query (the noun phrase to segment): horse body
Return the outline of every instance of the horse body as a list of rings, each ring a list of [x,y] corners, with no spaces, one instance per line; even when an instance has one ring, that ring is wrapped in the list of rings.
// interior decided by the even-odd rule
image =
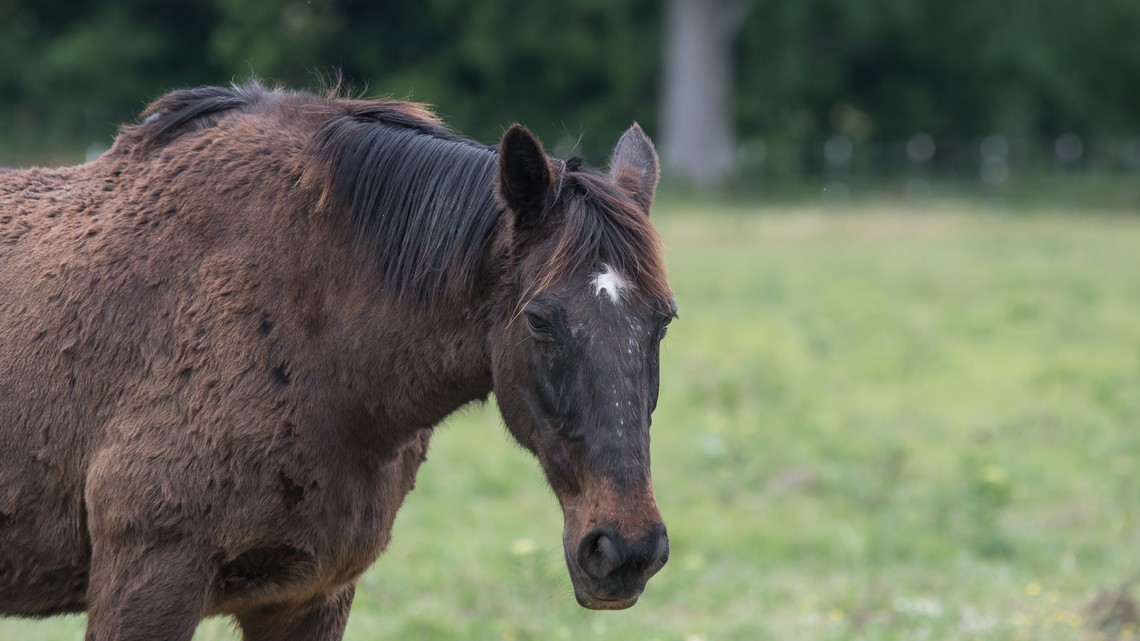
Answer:
[[[356,579],[386,547],[395,515],[424,460],[433,427],[456,408],[496,391],[513,434],[532,427],[524,396],[499,382],[527,376],[508,344],[518,342],[519,269],[542,256],[521,251],[526,219],[509,213],[528,208],[507,193],[512,180],[503,154],[455,138],[412,104],[345,101],[247,87],[174,93],[153,106],[148,121],[124,130],[109,153],[82,167],[0,173],[0,592],[0,614],[34,616],[88,610],[90,639],[188,638],[201,616],[234,615],[248,639],[338,639],[343,631]],[[625,607],[664,559],[657,548],[646,560],[612,542],[661,520],[653,504],[633,526],[611,522],[585,552],[614,567],[588,573],[598,582],[628,565],[622,580],[634,587],[609,588]],[[448,146],[453,167],[396,160],[360,143],[361,135],[389,145],[395,134],[412,150]],[[572,548],[589,528],[587,492],[556,487],[567,515],[567,558],[575,578]],[[419,184],[467,185],[458,199],[428,185],[417,202],[397,175],[378,177],[358,169],[379,159],[400,172],[415,164]],[[536,453],[554,483],[553,449],[519,439]],[[424,224],[442,232],[440,240],[414,244]],[[642,475],[619,486],[647,491],[647,450]],[[609,508],[622,502],[606,483]],[[663,531],[643,543],[660,549]],[[583,522],[570,536],[571,511]],[[521,186],[534,182],[523,167]],[[397,215],[419,207],[418,217]]]

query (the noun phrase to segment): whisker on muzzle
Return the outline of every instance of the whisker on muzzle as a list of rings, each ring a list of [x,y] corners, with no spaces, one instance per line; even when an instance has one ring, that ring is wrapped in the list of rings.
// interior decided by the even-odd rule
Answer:
[[[550,593],[546,599],[546,602],[551,605],[562,606],[577,604],[577,600],[572,588],[568,587],[564,587]]]

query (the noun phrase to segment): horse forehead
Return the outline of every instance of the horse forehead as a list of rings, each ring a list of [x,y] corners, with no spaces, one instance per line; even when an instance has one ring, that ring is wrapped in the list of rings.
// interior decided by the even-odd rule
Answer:
[[[641,317],[642,308],[634,303],[633,292],[637,289],[632,280],[609,264],[602,263],[597,270],[589,275],[587,285],[587,295],[598,302],[587,307],[593,310],[586,313],[592,318],[588,323],[583,320],[571,326],[571,332],[578,336],[586,329],[587,325],[591,326],[592,339],[607,343],[616,341],[622,345],[622,352],[632,354],[640,350],[639,336],[645,330],[647,321]]]
[[[599,270],[593,274],[590,280],[590,284],[595,296],[607,298],[612,304],[621,305],[626,294],[634,288],[626,276],[622,274],[608,264],[602,263]]]

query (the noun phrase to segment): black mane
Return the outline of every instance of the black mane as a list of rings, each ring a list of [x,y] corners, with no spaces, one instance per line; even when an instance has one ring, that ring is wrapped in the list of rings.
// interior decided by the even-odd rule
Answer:
[[[269,90],[256,81],[248,84],[219,87],[210,86],[173,91],[154,101],[143,113],[143,122],[130,131],[138,137],[134,149],[136,153],[144,153],[167,144],[183,134],[215,126],[228,113],[236,111],[242,112],[287,95],[281,90]]]
[[[492,194],[498,159],[494,149],[459,137],[438,124],[420,120],[394,121],[387,109],[376,115],[363,110],[372,103],[361,102],[344,114],[325,123],[311,140],[308,151],[315,165],[326,169],[323,205],[333,212],[347,213],[370,254],[376,258],[383,278],[398,297],[420,303],[469,292],[503,211]]]
[[[160,98],[145,111],[143,123],[128,130],[137,153],[164,146],[180,136],[212,127],[234,113],[276,115],[286,124],[297,117],[317,127],[303,153],[304,181],[320,191],[319,210],[349,217],[357,237],[377,263],[389,295],[418,304],[464,299],[473,289],[479,268],[503,216],[503,207],[493,195],[498,166],[497,149],[457,136],[422,105],[401,101],[355,99],[268,88],[256,82],[227,88],[211,87],[177,91]],[[534,280],[541,286],[553,284],[583,266],[605,262],[634,277],[645,294],[657,297],[669,296],[659,239],[644,213],[607,177],[585,166],[579,157],[552,162],[557,192],[550,202],[560,203],[562,212],[550,233],[555,242],[554,253]],[[291,117],[280,116],[288,104]]]
[[[503,207],[493,194],[498,168],[498,150],[460,137],[435,120],[411,119],[400,109],[393,115],[390,102],[353,101],[345,113],[323,124],[308,147],[317,166],[326,168],[324,206],[336,212],[349,212],[361,239],[378,261],[385,281],[398,297],[420,303],[438,301],[442,298],[462,299],[471,292],[479,265],[503,216]],[[551,201],[563,211],[548,218],[550,238],[555,239],[553,253],[533,280],[540,289],[562,280],[581,267],[606,263],[633,277],[647,296],[664,300],[670,296],[659,238],[644,212],[637,209],[629,197],[606,176],[586,166],[580,157],[552,162],[556,186]]]

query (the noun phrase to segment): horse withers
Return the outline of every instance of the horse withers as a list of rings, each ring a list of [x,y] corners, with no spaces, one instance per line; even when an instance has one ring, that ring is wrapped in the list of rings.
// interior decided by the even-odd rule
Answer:
[[[669,546],[650,479],[649,424],[658,396],[658,347],[675,309],[650,211],[659,174],[654,146],[636,124],[619,139],[607,173],[548,157],[537,139],[521,126],[509,127],[496,149],[462,139],[416,104],[319,96],[253,85],[176,91],[151,104],[140,123],[123,128],[110,151],[84,166],[0,173],[0,614],[33,617],[86,610],[89,639],[189,639],[203,616],[232,615],[247,639],[340,639],[358,578],[386,547],[396,511],[412,487],[434,427],[456,409],[494,393],[509,433],[535,454],[564,511],[564,553],[577,601],[591,609],[629,608],[667,559]]]

